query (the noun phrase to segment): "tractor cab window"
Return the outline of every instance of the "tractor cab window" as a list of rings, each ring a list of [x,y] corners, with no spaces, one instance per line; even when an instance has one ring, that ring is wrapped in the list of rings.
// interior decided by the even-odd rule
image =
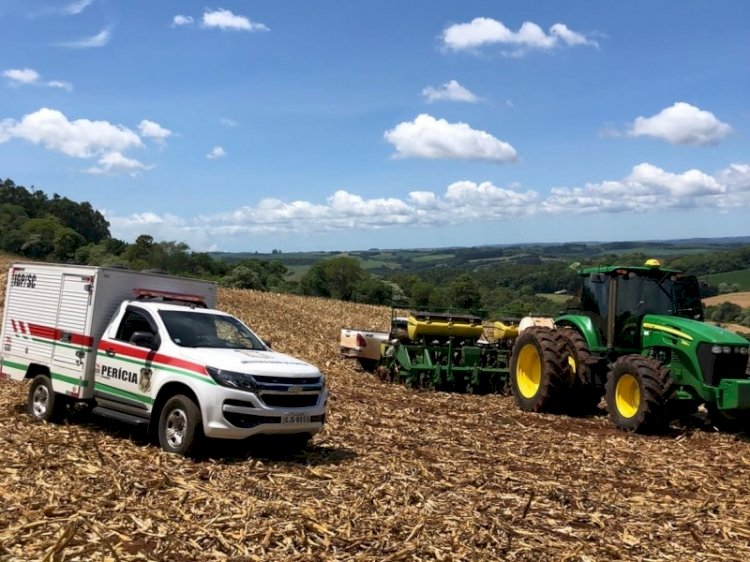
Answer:
[[[606,324],[608,316],[608,305],[610,285],[610,280],[609,276],[601,273],[593,273],[584,279],[580,297],[580,308],[583,313],[591,318],[593,324],[598,331],[602,342],[605,338],[606,330]]]
[[[618,345],[625,347],[640,348],[640,337],[642,320],[645,314],[674,315],[673,281],[670,277],[660,278],[629,272],[618,278],[617,310],[615,324],[615,332]]]
[[[703,320],[703,308],[701,296],[701,289],[698,279],[694,276],[688,276],[684,277],[678,277],[674,284],[675,301],[676,309],[675,313],[679,316],[697,320]]]

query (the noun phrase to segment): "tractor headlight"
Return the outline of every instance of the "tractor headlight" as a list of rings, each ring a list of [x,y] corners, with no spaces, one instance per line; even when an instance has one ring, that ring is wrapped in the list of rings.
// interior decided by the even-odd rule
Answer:
[[[732,348],[729,346],[723,346],[722,349],[723,353],[730,353],[732,352]]]
[[[254,378],[250,375],[243,373],[236,372],[210,367],[206,367],[206,370],[216,383],[222,386],[251,392],[255,392],[257,388]]]
[[[714,354],[720,354],[722,353],[722,349],[721,346],[715,345],[711,347],[711,352]]]
[[[743,355],[747,355],[748,353],[748,348],[746,347],[738,347],[735,351]]]

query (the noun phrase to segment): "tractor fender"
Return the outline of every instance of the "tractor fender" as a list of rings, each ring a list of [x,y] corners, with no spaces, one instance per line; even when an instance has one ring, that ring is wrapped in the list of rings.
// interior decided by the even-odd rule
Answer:
[[[559,328],[562,327],[572,328],[576,330],[582,335],[586,342],[588,349],[593,350],[602,348],[605,344],[600,341],[599,335],[590,317],[577,315],[564,315],[557,318],[554,325]]]

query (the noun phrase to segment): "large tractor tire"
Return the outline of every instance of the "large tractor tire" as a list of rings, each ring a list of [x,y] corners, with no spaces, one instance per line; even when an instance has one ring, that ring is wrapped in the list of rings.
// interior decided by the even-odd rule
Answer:
[[[598,361],[592,355],[584,338],[578,331],[572,328],[563,328],[558,331],[563,338],[568,357],[568,365],[572,382],[566,401],[566,407],[571,414],[585,416],[595,411],[601,399],[603,391],[596,383],[593,371]]]
[[[522,410],[536,412],[551,411],[559,407],[561,398],[570,383],[568,360],[564,342],[560,334],[553,329],[536,327],[524,330],[516,340],[512,353],[510,367],[511,388],[517,404]]]
[[[633,432],[657,432],[664,429],[669,421],[668,403],[674,391],[673,383],[667,368],[654,359],[633,354],[619,357],[608,374],[606,386],[606,401],[610,419],[618,428]]]

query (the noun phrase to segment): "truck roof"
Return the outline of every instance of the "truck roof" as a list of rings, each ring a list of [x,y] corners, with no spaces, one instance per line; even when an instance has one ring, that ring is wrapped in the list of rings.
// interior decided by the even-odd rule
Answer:
[[[186,311],[200,313],[224,315],[225,316],[230,316],[229,314],[215,309],[207,308],[200,306],[195,306],[188,303],[179,303],[138,299],[131,299],[126,302],[129,304],[134,304],[155,312],[162,311]]]

